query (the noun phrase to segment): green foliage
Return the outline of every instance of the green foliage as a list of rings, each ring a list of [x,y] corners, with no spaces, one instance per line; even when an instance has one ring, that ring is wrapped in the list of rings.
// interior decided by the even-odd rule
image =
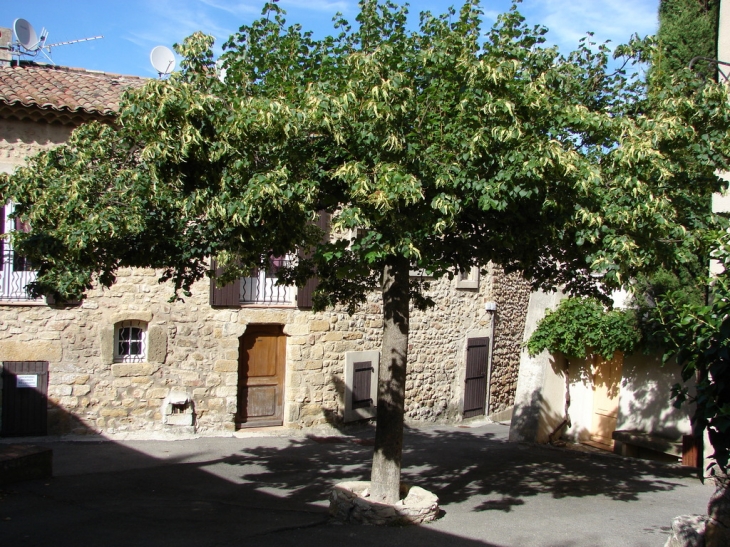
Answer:
[[[695,305],[701,305],[705,303],[707,286],[702,280],[706,279],[709,256],[702,260],[699,256],[696,263],[681,266],[677,272],[661,269],[651,275],[639,275],[632,285],[632,298],[629,304],[639,320],[639,327],[642,332],[642,344],[647,352],[655,351],[664,352],[664,340],[656,314],[657,303],[663,301],[671,294],[673,302],[678,305],[690,304]]]
[[[683,291],[670,291],[657,301],[655,316],[657,324],[657,333],[666,349],[665,361],[673,357],[682,368],[682,377],[685,382],[693,378],[697,381],[695,392],[691,395],[686,385],[675,385],[674,390],[675,404],[678,406],[689,400],[697,405],[694,421],[695,430],[701,433],[706,427],[715,452],[713,457],[723,470],[727,471],[730,454],[730,235],[723,233],[719,237],[713,256],[724,268],[723,273],[713,278],[710,287],[709,304],[686,302]]]
[[[119,266],[159,267],[183,292],[207,273],[209,257],[216,257],[227,281],[288,252],[312,248],[314,254],[282,273],[282,281],[301,284],[316,269],[320,282],[314,303],[319,307],[342,301],[353,310],[379,283],[384,264],[401,256],[439,277],[493,261],[512,271],[520,270],[536,287],[603,296],[645,271],[690,261],[704,248],[697,229],[720,224],[701,204],[724,184],[714,173],[727,167],[729,109],[722,87],[697,83],[681,75],[647,96],[644,82],[608,70],[608,49],[585,43],[567,57],[544,45],[545,28],[528,28],[514,6],[483,34],[479,2],[467,1],[460,11],[439,16],[423,13],[418,31],[407,31],[405,7],[362,0],[356,29],[337,17],[338,34],[318,41],[298,26],[288,26],[277,4],[265,4],[263,18],[244,27],[225,44],[226,82],[217,79],[209,37],[196,33],[179,46],[183,71],[127,94],[114,127],[89,126],[79,129],[68,144],[38,156],[12,176],[0,178],[0,194],[17,202],[17,213],[33,225],[33,235],[18,235],[17,249],[40,267],[34,292],[76,297],[95,282],[110,285]],[[312,221],[321,209],[334,214],[333,227],[344,239],[324,245]],[[618,50],[628,63],[652,58],[656,50],[650,41],[635,40]],[[428,303],[414,283],[411,296],[419,306]]]
[[[569,298],[562,301],[556,311],[548,311],[531,336],[527,344],[528,352],[533,356],[545,350],[555,353],[559,352],[569,357],[582,358],[595,353],[608,360],[618,351],[628,354],[635,351],[642,338],[633,310],[616,310],[606,311],[604,305],[595,299],[585,298]]]
[[[653,70],[665,77],[687,69],[690,61],[695,57],[700,56],[712,59],[717,59],[717,44],[720,0],[661,0],[659,8],[659,28],[657,36],[659,42],[660,52],[653,65]],[[706,77],[716,79],[716,65],[704,62],[697,64],[697,71]]]

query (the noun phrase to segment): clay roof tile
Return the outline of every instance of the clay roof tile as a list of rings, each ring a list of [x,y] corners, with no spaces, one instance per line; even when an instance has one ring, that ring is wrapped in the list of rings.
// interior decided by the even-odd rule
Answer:
[[[143,86],[146,79],[134,76],[128,76],[73,68],[44,65],[22,65],[18,66],[0,67],[0,104],[11,106],[36,107],[61,111],[80,112],[91,114],[112,115],[118,109],[121,96],[124,90]]]

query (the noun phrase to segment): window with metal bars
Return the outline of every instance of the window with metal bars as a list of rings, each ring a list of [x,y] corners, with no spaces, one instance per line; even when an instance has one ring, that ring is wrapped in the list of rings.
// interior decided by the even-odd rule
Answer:
[[[147,355],[147,326],[143,321],[131,320],[118,323],[115,329],[115,345],[114,362],[142,362],[146,361]]]

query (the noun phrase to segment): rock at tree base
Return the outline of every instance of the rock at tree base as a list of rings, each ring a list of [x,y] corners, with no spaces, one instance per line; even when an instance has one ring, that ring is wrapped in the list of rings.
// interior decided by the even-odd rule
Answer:
[[[336,484],[333,489],[330,499],[330,515],[337,520],[344,522],[363,524],[385,525],[404,524],[418,524],[434,520],[439,515],[438,497],[418,486],[401,485],[401,491],[405,494],[404,498],[393,505],[376,502],[368,499],[368,494],[370,485],[370,481],[349,481]]]
[[[698,515],[684,515],[676,517],[672,520],[672,535],[666,542],[664,547],[705,547],[704,535],[707,517]]]

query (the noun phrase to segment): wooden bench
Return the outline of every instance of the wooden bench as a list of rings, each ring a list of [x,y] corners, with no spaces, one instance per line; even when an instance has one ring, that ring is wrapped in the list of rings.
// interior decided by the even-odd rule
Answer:
[[[15,482],[37,479],[46,479],[52,477],[52,449],[33,445],[0,445],[0,487]]]
[[[634,457],[641,457],[642,449],[664,454],[681,460],[683,466],[696,467],[701,466],[701,452],[700,447],[693,435],[683,435],[679,438],[671,438],[636,430],[617,430],[612,433],[612,437],[616,442],[615,450],[623,456]]]

